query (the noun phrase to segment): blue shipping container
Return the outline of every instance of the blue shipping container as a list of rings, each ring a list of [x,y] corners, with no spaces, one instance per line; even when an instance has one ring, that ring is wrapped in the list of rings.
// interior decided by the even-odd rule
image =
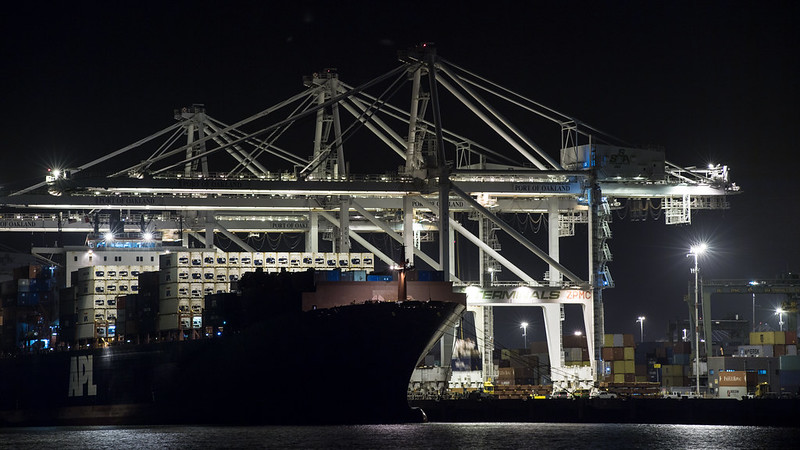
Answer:
[[[380,281],[389,282],[393,280],[392,276],[390,275],[367,275],[367,281]]]

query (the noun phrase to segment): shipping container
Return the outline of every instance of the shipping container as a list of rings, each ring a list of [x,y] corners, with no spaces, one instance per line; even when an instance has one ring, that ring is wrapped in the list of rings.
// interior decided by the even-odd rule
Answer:
[[[717,397],[721,399],[731,399],[742,400],[747,394],[747,387],[743,385],[736,386],[734,385],[720,385],[717,391]]]
[[[625,359],[624,354],[624,347],[614,347],[613,350],[613,360],[616,361],[621,361]]]
[[[603,347],[601,350],[601,354],[602,360],[607,361],[612,361],[614,360],[614,356],[613,347]]]
[[[95,326],[94,321],[90,323],[81,323],[77,325],[76,330],[76,339],[91,339],[95,338]]]
[[[361,253],[349,253],[349,267],[354,268],[362,268],[362,262]]]
[[[227,253],[228,263],[228,267],[237,267],[240,263],[240,259],[239,252],[229,252]]]
[[[204,251],[202,255],[203,261],[202,267],[213,267],[216,263],[216,252],[210,251]]]
[[[615,374],[622,374],[626,373],[626,365],[624,360],[614,360],[613,363],[612,368],[612,372]]]
[[[296,268],[300,268],[302,265],[302,253],[298,252],[293,252],[288,254],[288,266],[291,267]]]
[[[194,267],[190,269],[190,281],[195,282],[202,282],[203,276],[203,269],[198,267]]]
[[[800,356],[794,355],[790,356],[781,356],[779,359],[779,366],[781,371],[786,370],[800,370]]]
[[[634,347],[635,345],[635,340],[633,334],[623,334],[623,347]]]
[[[303,268],[311,268],[315,267],[314,260],[314,254],[310,252],[303,252],[301,255],[301,262],[300,266]]]
[[[253,265],[253,258],[252,253],[248,252],[240,252],[239,255],[239,263],[240,267],[252,267]]]
[[[627,346],[623,348],[624,355],[624,360],[629,361],[634,361],[635,359],[635,351],[634,347],[629,347]]]
[[[201,267],[203,264],[203,252],[199,252],[195,251],[194,252],[190,252],[190,265],[193,267]]]
[[[725,371],[719,373],[718,382],[719,386],[747,386],[747,373],[744,371],[733,371],[731,372]]]
[[[332,269],[338,267],[337,262],[338,253],[332,253],[328,252],[330,253],[325,253],[325,266],[330,269]]]
[[[745,346],[738,346],[738,355],[745,357],[770,357],[774,356],[773,345],[749,345]]]
[[[373,253],[369,252],[365,253],[361,252],[361,267],[366,270],[369,270],[374,269],[374,257]]]
[[[343,268],[349,268],[350,266],[350,254],[348,253],[343,253],[341,252],[337,254],[337,263],[338,267]]]
[[[214,281],[218,283],[223,283],[228,281],[228,271],[227,267],[218,267],[214,269]]]
[[[252,255],[252,266],[256,268],[264,268],[265,266],[265,254],[262,252],[253,252]]]
[[[228,270],[228,281],[230,282],[234,282],[239,280],[240,276],[240,270],[239,268],[229,267]]]
[[[215,256],[216,258],[215,266],[218,267],[227,267],[227,259],[228,261],[227,253],[221,252],[216,252]]]
[[[604,334],[603,337],[603,347],[606,348],[610,348],[614,347],[614,343],[613,334]]]
[[[789,345],[788,343],[786,346],[786,355],[789,356],[794,356],[798,354],[797,351],[797,345],[793,344]]]
[[[777,331],[777,332],[774,331],[770,332],[750,332],[750,345],[766,345],[785,344],[785,332]]]

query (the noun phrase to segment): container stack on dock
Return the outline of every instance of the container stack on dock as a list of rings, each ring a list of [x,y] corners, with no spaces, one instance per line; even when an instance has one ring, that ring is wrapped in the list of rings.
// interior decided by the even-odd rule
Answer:
[[[739,356],[773,357],[788,356],[794,356],[798,354],[797,349],[797,333],[792,331],[771,331],[767,332],[754,332],[750,333],[749,345],[739,346],[738,351]]]
[[[636,372],[634,338],[632,334],[606,334],[604,337],[604,345],[602,349],[602,355],[603,365],[602,369],[603,381],[614,383],[632,383],[636,382]]]
[[[14,279],[0,283],[0,348],[5,349],[13,348],[17,346],[35,346],[41,344],[40,340],[45,339],[49,340],[51,336],[50,323],[57,319],[58,296],[56,292],[57,284],[53,272],[40,265],[28,265],[14,269]]]

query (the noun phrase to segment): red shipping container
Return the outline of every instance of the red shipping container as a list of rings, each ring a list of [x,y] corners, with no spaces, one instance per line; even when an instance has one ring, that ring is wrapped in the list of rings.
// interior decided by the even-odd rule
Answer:
[[[622,347],[613,347],[613,356],[614,354],[613,360],[618,361],[616,360],[622,361],[620,360],[624,360],[624,348]]]
[[[785,356],[786,354],[786,345],[780,344],[775,344],[773,347],[773,353],[774,357]]]
[[[797,343],[797,332],[795,331],[787,331],[786,333],[786,337],[785,341],[786,345],[796,345]]]
[[[603,347],[601,353],[602,359],[605,361],[613,361],[614,359],[614,348],[612,347]]]

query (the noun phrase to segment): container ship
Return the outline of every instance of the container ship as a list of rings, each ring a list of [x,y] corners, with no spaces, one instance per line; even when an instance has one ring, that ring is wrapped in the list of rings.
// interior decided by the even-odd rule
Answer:
[[[74,343],[0,357],[0,426],[132,424],[301,424],[396,423],[423,420],[424,412],[409,406],[406,395],[409,378],[421,357],[459,317],[467,305],[464,295],[453,293],[451,282],[397,279],[390,276],[360,280],[337,280],[327,271],[268,272],[256,267],[231,284],[231,291],[205,294],[201,320],[188,301],[167,297],[169,273],[181,273],[181,264],[138,275],[138,294],[115,297],[116,324],[99,332],[98,320],[87,320],[94,331],[92,338]],[[165,321],[163,311],[157,316],[152,312],[167,304],[174,306],[179,333],[143,334],[149,323]],[[98,334],[115,334],[121,340],[98,339]],[[78,282],[77,286],[99,286],[99,280]],[[97,295],[82,296],[97,303]],[[81,308],[73,316],[81,323]],[[90,266],[82,271],[99,271]]]

